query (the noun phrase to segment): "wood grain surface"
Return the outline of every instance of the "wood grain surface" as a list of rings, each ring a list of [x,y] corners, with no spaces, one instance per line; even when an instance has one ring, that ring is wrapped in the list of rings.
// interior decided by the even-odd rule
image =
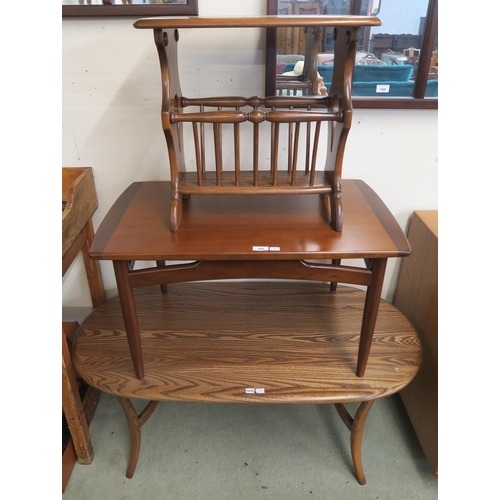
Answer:
[[[167,294],[162,294],[159,287],[147,287],[135,291],[144,357],[145,375],[141,381],[136,378],[127,342],[119,301],[117,296],[95,310],[82,325],[73,347],[74,364],[82,378],[90,385],[114,396],[152,400],[258,403],[333,403],[369,400],[387,396],[400,390],[411,381],[417,372],[421,359],[420,341],[411,323],[389,303],[382,300],[374,335],[372,348],[364,377],[356,377],[355,373],[365,292],[355,288],[338,286],[336,293],[331,293],[329,283],[261,281],[233,282],[180,283],[169,285]],[[264,393],[247,393],[247,389],[264,389]]]
[[[383,258],[404,256],[410,253],[408,242],[401,228],[381,199],[367,184],[360,180],[342,180],[342,191],[344,214],[344,225],[341,233],[332,230],[329,224],[329,200],[319,195],[298,195],[280,196],[258,195],[193,195],[183,201],[183,218],[178,233],[171,233],[169,224],[171,183],[162,181],[133,183],[125,190],[112,207],[98,229],[91,250],[91,258],[107,260],[264,260]],[[256,252],[253,246],[275,246],[279,251]]]
[[[65,207],[62,213],[62,257],[64,258],[69,249],[97,208],[97,199],[94,181],[91,167],[62,167],[62,199]]]
[[[439,358],[438,321],[439,314],[438,299],[438,211],[417,211],[412,214],[408,235],[413,251],[409,259],[403,259],[393,304],[411,320],[420,336],[423,350],[423,359],[421,368],[412,383],[401,392],[401,397],[430,466],[436,476],[438,472],[438,457],[439,375],[438,362]]]
[[[291,16],[243,16],[237,17],[233,16],[203,17],[159,17],[143,18],[138,20],[134,23],[134,27],[140,29],[161,29],[184,28],[265,28],[316,26],[325,27],[335,27],[346,26],[351,27],[374,26],[380,26],[381,22],[378,18],[371,16],[325,16],[321,15]]]

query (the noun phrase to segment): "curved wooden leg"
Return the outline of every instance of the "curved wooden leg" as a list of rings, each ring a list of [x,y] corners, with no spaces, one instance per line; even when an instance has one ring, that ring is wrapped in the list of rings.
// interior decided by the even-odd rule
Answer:
[[[366,481],[363,470],[362,463],[361,447],[363,434],[367,416],[374,402],[374,400],[362,402],[355,415],[351,431],[351,451],[356,477],[359,483],[363,485]]]
[[[132,478],[137,464],[139,454],[141,438],[140,428],[138,416],[129,399],[117,397],[118,400],[125,414],[130,434],[130,455],[128,467],[126,473],[126,478]]]
[[[129,430],[130,438],[130,455],[129,462],[126,473],[126,478],[133,478],[139,455],[141,440],[141,434],[140,429],[149,418],[158,404],[158,401],[150,401],[139,416],[129,399],[117,397],[118,400],[125,414]]]
[[[374,402],[374,400],[362,402],[353,419],[350,415],[343,404],[334,404],[343,421],[351,432],[350,440],[351,452],[356,479],[358,480],[359,484],[364,485],[366,481],[362,465],[362,460],[361,447],[363,434],[367,416]]]

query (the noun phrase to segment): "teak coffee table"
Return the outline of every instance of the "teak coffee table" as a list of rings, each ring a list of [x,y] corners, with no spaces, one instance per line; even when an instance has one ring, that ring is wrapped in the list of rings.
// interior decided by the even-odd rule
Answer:
[[[410,249],[404,234],[380,198],[362,180],[343,181],[344,225],[342,233],[330,230],[328,198],[318,195],[264,196],[194,196],[183,200],[183,222],[176,233],[169,230],[170,182],[140,182],[132,184],[115,203],[97,231],[91,250],[92,259],[113,260],[119,295],[94,311],[82,325],[73,347],[74,366],[89,385],[117,397],[125,410],[131,435],[131,454],[127,476],[133,476],[139,452],[140,429],[159,401],[176,401],[262,403],[333,403],[351,432],[351,446],[356,477],[362,485],[365,481],[361,460],[361,439],[367,415],[374,400],[398,392],[414,378],[420,364],[421,348],[416,332],[406,317],[380,297],[387,258],[409,255]],[[146,399],[150,402],[138,416],[128,398]],[[362,402],[353,419],[344,408],[345,402]],[[346,259],[364,259],[367,268],[344,265]],[[134,261],[154,262],[152,266],[134,269]],[[366,289],[340,286],[336,283],[364,285]]]
[[[96,234],[91,250],[91,257],[100,260],[112,260],[131,354],[137,378],[142,379],[145,375],[140,334],[133,289],[147,286],[189,281],[256,278],[331,281],[333,290],[337,282],[368,286],[361,329],[356,374],[362,378],[366,368],[388,258],[409,255],[410,249],[406,238],[393,216],[373,190],[361,180],[345,180],[343,185],[346,213],[344,231],[332,232],[328,222],[329,202],[327,197],[304,195],[285,196],[255,195],[250,197],[241,195],[193,196],[183,201],[184,221],[177,234],[169,231],[170,182],[140,182],[132,184],[118,199],[105,218]],[[341,259],[365,259],[366,268],[341,265]],[[156,261],[158,266],[133,270],[135,261]],[[319,259],[330,259],[333,264],[318,264],[307,261]],[[184,261],[179,264],[166,265],[166,261]]]

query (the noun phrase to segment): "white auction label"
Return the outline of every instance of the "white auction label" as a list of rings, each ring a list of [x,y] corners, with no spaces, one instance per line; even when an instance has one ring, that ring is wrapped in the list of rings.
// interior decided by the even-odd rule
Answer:
[[[278,246],[253,246],[252,249],[254,251],[280,251],[280,247]]]
[[[265,388],[246,388],[245,391],[246,394],[256,394],[254,393],[261,394],[265,394]]]

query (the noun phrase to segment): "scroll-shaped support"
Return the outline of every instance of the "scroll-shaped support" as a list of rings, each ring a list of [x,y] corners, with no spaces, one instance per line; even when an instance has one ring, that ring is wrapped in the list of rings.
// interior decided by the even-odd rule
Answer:
[[[141,434],[140,429],[150,417],[158,405],[158,401],[150,401],[141,413],[138,416],[134,407],[129,399],[117,397],[118,400],[125,414],[129,430],[130,438],[130,455],[129,462],[126,473],[126,477],[130,479],[134,474],[139,456],[141,440]]]
[[[271,129],[276,132],[271,141],[274,145],[271,186],[277,187],[279,149],[277,139],[278,123],[295,124],[297,140],[299,124],[305,121],[307,128],[307,139],[306,155],[310,154],[309,136],[312,122],[316,122],[316,132],[312,158],[316,158],[319,139],[319,124],[323,121],[329,122],[330,132],[325,170],[328,174],[327,188],[330,196],[331,216],[331,225],[334,230],[341,231],[343,223],[341,188],[342,165],[346,141],[352,118],[351,88],[357,41],[359,40],[359,27],[337,27],[335,31],[335,61],[330,95],[325,98],[317,96],[317,61],[314,57],[304,70],[303,78],[313,81],[312,96],[306,95],[295,100],[295,104],[288,98],[273,96],[263,98],[255,97],[247,98],[238,96],[215,98],[189,99],[182,96],[179,76],[177,51],[178,33],[176,29],[153,29],[160,62],[162,85],[162,124],[167,144],[171,174],[170,230],[176,232],[180,226],[182,213],[182,196],[186,188],[180,185],[182,173],[186,173],[186,168],[183,150],[182,123],[200,124],[200,135],[203,135],[203,123],[214,123],[214,144],[216,155],[216,186],[221,189],[222,163],[221,128],[219,124],[235,124],[235,141],[239,136],[239,124],[247,121],[254,124],[254,145],[253,152],[254,188],[261,190],[258,165],[259,149],[258,125],[266,120],[276,125]],[[321,28],[309,26],[306,35],[306,50],[317,54]],[[203,182],[204,147],[195,144],[197,159],[198,185],[201,189]],[[217,106],[217,111],[193,113],[184,113],[184,107],[194,104]],[[235,143],[235,186],[239,186],[239,143]],[[312,194],[316,188],[313,171],[311,172],[309,185]],[[280,193],[293,193],[291,189],[280,186],[276,189]],[[254,107],[253,111],[247,112],[240,110],[244,106]],[[217,190],[210,191],[203,186],[205,194],[216,194]],[[271,107],[269,112],[258,109],[262,105]],[[309,156],[306,156],[306,173],[309,173]],[[194,125],[193,136],[198,138],[198,128]],[[235,110],[222,110],[226,106],[235,106]],[[295,186],[295,171],[293,171],[291,184]],[[307,111],[298,111],[296,107],[307,107]],[[323,106],[321,111],[310,109]],[[287,104],[288,110],[278,108]]]
[[[353,419],[344,405],[336,402],[335,407],[340,416],[345,424],[351,432],[350,440],[351,452],[356,479],[358,480],[359,484],[364,485],[366,481],[362,465],[361,444],[365,425],[368,414],[375,400],[371,400],[362,402],[355,414]]]
[[[335,57],[330,94],[333,103],[338,98],[339,109],[343,114],[343,119],[341,123],[334,122],[330,123],[329,132],[329,145],[325,167],[325,171],[329,173],[332,190],[330,195],[331,209],[331,226],[336,231],[342,231],[343,224],[342,191],[341,181],[344,155],[346,143],[352,120],[352,98],[351,94],[353,71],[355,63],[356,47],[360,37],[360,29],[352,27],[336,27],[334,31],[334,43]]]
[[[182,127],[171,123],[170,118],[170,112],[183,112],[180,103],[182,95],[178,70],[177,42],[179,38],[178,29],[154,29],[154,38],[158,53],[160,63],[162,87],[162,106],[161,110],[162,124],[167,144],[171,174],[171,204],[170,221],[171,231],[176,232],[180,224],[182,205],[179,187],[179,172],[186,172],[183,148],[183,140]]]

